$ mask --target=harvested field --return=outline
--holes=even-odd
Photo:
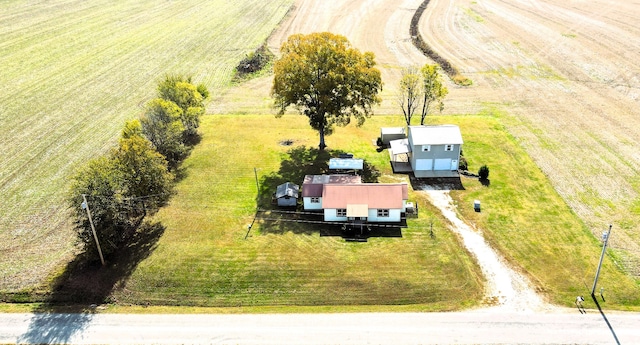
[[[553,183],[556,189],[597,237],[613,223],[612,247],[630,272],[640,278],[640,183],[636,180],[640,172],[640,67],[635,63],[640,52],[640,7],[623,1],[568,2],[564,1],[543,1],[515,2],[494,0],[469,2],[433,0],[421,24],[422,33],[438,52],[454,64],[475,83],[474,101],[491,103],[509,114],[507,125],[509,130],[522,144]],[[469,108],[464,89],[452,91],[448,111],[459,113]]]
[[[445,114],[472,114],[498,111],[511,134],[515,136],[552,182],[555,188],[597,238],[612,223],[613,231],[610,243],[617,258],[631,274],[640,278],[640,162],[640,67],[636,62],[640,54],[640,7],[624,1],[581,1],[431,0],[419,24],[420,33],[429,45],[473,82],[472,87],[459,87],[449,81],[450,92],[445,101]],[[397,1],[342,1],[330,2],[298,0],[287,22],[270,38],[270,47],[275,50],[291,34],[329,30],[344,35],[360,50],[374,52],[383,76],[383,104],[374,110],[378,114],[398,114],[396,95],[401,66],[413,64],[421,65],[429,61],[412,46],[408,28],[413,14],[423,1],[407,0],[398,5]],[[227,94],[242,111],[252,112],[248,104],[266,104],[271,79],[265,78],[247,84],[254,93],[233,94]],[[253,109],[264,113],[266,106]]]
[[[68,176],[78,164],[107,149],[117,136],[123,120],[138,115],[141,105],[153,95],[154,82],[165,73],[179,72],[193,74],[196,80],[205,82],[214,94],[208,110],[215,114],[271,113],[270,76],[259,78],[227,90],[234,62],[259,45],[286,12],[291,0],[263,7],[247,1],[240,11],[236,1],[222,11],[220,2],[179,4],[168,2],[154,8],[149,1],[112,4],[104,1],[29,3],[10,1],[0,4],[0,46],[3,50],[0,101],[1,162],[0,185],[2,216],[0,222],[0,291],[32,288],[69,257],[73,247],[61,197]],[[640,70],[637,63],[640,41],[640,7],[626,2],[458,0],[432,0],[418,25],[421,34],[433,49],[474,82],[472,86],[463,88],[448,82],[450,93],[445,102],[445,114],[496,114],[533,158],[573,210],[597,237],[611,222],[614,226],[611,244],[617,260],[638,279],[640,272],[640,184],[637,180],[640,160],[640,110]],[[412,45],[409,29],[412,16],[423,0],[312,1],[298,0],[282,26],[271,35],[268,44],[274,52],[290,34],[329,31],[345,35],[357,49],[375,52],[385,85],[382,104],[374,110],[379,114],[400,114],[395,100],[401,67],[430,62]],[[232,35],[225,24],[234,23],[239,34]],[[224,12],[235,18],[220,24]],[[195,30],[193,37],[184,35]]]
[[[155,95],[156,82],[166,74],[182,73],[192,75],[195,81],[205,83],[214,95],[229,84],[235,64],[260,45],[289,9],[291,1],[191,1],[187,2],[127,1],[0,1],[0,133],[0,253],[0,292],[33,288],[70,258],[74,250],[74,235],[68,220],[67,204],[63,200],[69,177],[74,170],[89,159],[104,152],[114,145],[125,120],[139,116],[145,103]]]

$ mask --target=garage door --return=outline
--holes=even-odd
[[[436,159],[435,161],[434,170],[451,170],[451,159]]]
[[[416,159],[416,166],[414,170],[432,170],[433,168],[433,160],[431,159]]]

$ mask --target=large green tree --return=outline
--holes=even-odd
[[[427,64],[421,68],[422,80],[422,87],[423,97],[422,104],[421,125],[424,125],[425,119],[429,112],[432,104],[436,104],[440,113],[444,108],[443,98],[448,94],[448,89],[443,85],[441,76],[438,70],[438,65],[431,65]]]
[[[118,147],[110,151],[107,155],[94,159],[76,173],[73,179],[70,192],[70,199],[73,211],[75,210],[78,238],[90,255],[97,257],[97,251],[86,209],[79,207],[83,201],[85,196],[92,215],[92,219],[103,254],[107,256],[126,244],[149,211],[154,213],[169,197],[173,184],[173,176],[168,172],[166,160],[155,150],[150,142],[142,136],[141,124],[137,121],[126,122]]]
[[[352,115],[360,126],[372,113],[372,105],[380,103],[380,99],[377,94],[382,88],[381,73],[375,66],[374,54],[370,52],[363,53],[352,47],[344,36],[324,32],[306,35],[298,34],[290,36],[281,48],[281,57],[274,63],[274,79],[272,92],[280,117],[290,105],[295,105],[299,111],[308,117],[311,127],[319,132],[320,140],[319,147],[321,151],[326,147],[325,136],[333,132],[333,125],[344,126],[350,123]]]
[[[83,195],[86,196],[98,239],[101,244],[103,254],[108,255],[116,250],[126,231],[127,220],[123,217],[122,208],[123,197],[120,193],[120,187],[121,180],[119,172],[110,157],[102,156],[90,161],[80,169],[73,177],[69,197],[71,208],[74,212],[77,236],[85,251],[93,258],[98,258],[98,251],[95,243],[86,209],[87,205],[83,205]]]
[[[119,141],[119,145],[112,155],[122,178],[122,194],[131,199],[138,201],[132,204],[142,206],[145,214],[149,210],[154,212],[168,200],[173,183],[173,176],[168,170],[168,164],[164,157],[154,149],[150,141],[143,136],[141,124],[137,119],[126,123]]]

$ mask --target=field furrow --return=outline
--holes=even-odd
[[[622,1],[582,4],[554,1],[517,1],[489,0],[473,2],[436,0],[431,2],[427,19],[422,22],[421,31],[438,52],[451,61],[474,80],[474,90],[451,89],[447,113],[467,108],[470,93],[484,100],[486,109],[496,108],[510,114],[509,131],[516,136],[552,182],[556,189],[596,236],[610,223],[619,229],[611,244],[625,256],[639,256],[626,248],[636,246],[640,214],[630,207],[640,199],[640,187],[636,180],[640,172],[638,109],[640,105],[640,67],[635,62],[640,43],[636,8]],[[638,268],[631,264],[626,270],[637,275]]]
[[[2,260],[0,290],[32,285],[48,273],[53,266],[70,253],[74,240],[67,218],[67,206],[62,198],[67,188],[70,176],[78,166],[113,147],[125,120],[140,116],[146,102],[155,96],[155,83],[166,74],[186,74],[207,85],[214,96],[229,85],[235,63],[260,45],[289,8],[291,1],[263,2],[250,1],[231,3],[219,1],[164,2],[146,1],[77,1],[8,1],[0,4],[0,63],[0,145],[3,149],[0,153],[0,187],[2,216],[0,220],[0,253],[12,260]],[[19,272],[33,263],[33,252],[37,251],[45,269],[32,273],[39,278],[18,278]]]

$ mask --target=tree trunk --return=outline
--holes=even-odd
[[[326,148],[325,141],[325,132],[324,127],[325,126],[321,127],[319,131],[320,141],[319,146],[319,150],[322,151]]]
[[[326,148],[325,139],[325,127],[327,126],[326,121],[326,113],[322,110],[318,112],[323,115],[321,115],[321,117],[319,134],[320,140],[319,146],[319,150],[322,151]]]
[[[423,126],[429,110],[430,100],[429,102],[427,98],[425,95],[422,109],[421,120],[420,124]]]

